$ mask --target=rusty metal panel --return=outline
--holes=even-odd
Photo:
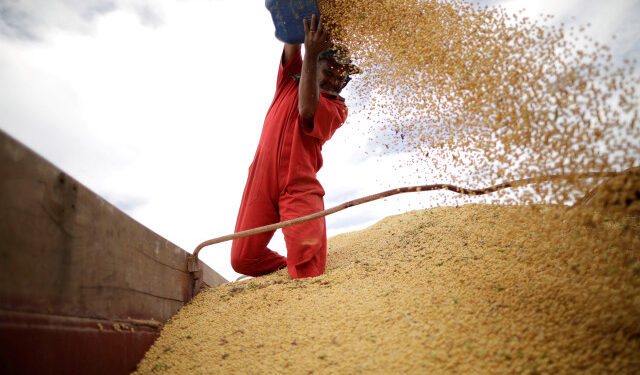
[[[226,282],[220,275],[202,263],[202,280],[194,280],[186,269],[188,253],[135,221],[72,178],[4,133],[0,131],[0,322],[1,359],[4,368],[14,358],[31,359],[29,364],[41,370],[46,368],[45,353],[55,353],[59,366],[75,364],[79,357],[70,353],[96,353],[95,361],[119,361],[124,358],[130,366],[134,357],[139,360],[144,352],[138,347],[148,347],[158,332],[136,331],[126,333],[96,331],[97,322],[91,330],[72,319],[92,319],[96,321],[121,322],[131,320],[165,322],[203,286],[211,286]],[[16,353],[5,344],[8,338],[38,349],[17,357],[6,353]],[[56,342],[62,342],[69,350],[58,348]],[[100,350],[100,346],[113,347],[113,351]],[[15,314],[24,314],[18,322]]]
[[[0,354],[0,366],[3,374],[128,374],[135,369],[136,364],[159,335],[161,324],[146,325],[129,321],[116,321],[57,316],[42,314],[0,312]]]

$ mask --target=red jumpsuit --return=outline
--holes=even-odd
[[[243,195],[235,230],[237,232],[296,218],[324,210],[323,197],[325,193],[315,175],[323,163],[321,152],[322,146],[346,120],[347,108],[341,99],[322,91],[312,124],[305,124],[298,110],[298,79],[292,76],[301,74],[302,60],[300,50],[284,65],[280,59],[275,96],[266,117],[258,147],[249,171],[248,178]],[[314,277],[323,274],[326,262],[326,227],[324,217],[283,229],[287,250],[287,257],[282,256],[266,247],[275,231],[259,234],[234,240],[232,244],[231,263],[234,270],[245,275],[258,276],[286,267],[292,278]]]

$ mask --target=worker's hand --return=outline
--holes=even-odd
[[[308,23],[307,19],[303,19],[303,23],[305,32],[304,47],[305,45],[305,54],[309,56],[316,57],[322,52],[330,47],[331,47],[329,36],[323,26],[322,18],[321,14],[318,21],[315,14],[312,16],[310,24]]]

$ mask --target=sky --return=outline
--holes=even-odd
[[[272,101],[282,44],[274,36],[274,26],[263,1],[205,0],[0,0],[0,129],[14,137],[139,222],[190,253],[200,242],[233,232],[242,193],[267,109]],[[326,191],[326,208],[366,195],[409,184],[422,184],[446,181],[417,181],[408,170],[396,168],[408,160],[408,155],[397,153],[382,155],[371,152],[375,150],[356,112],[323,148],[324,165],[318,176]],[[640,0],[541,0],[481,1],[489,5],[499,4],[512,12],[522,9],[532,18],[542,13],[555,15],[554,22],[591,25],[587,32],[597,41],[611,45],[616,60],[640,56]],[[328,236],[365,228],[387,216],[438,205],[444,193],[411,193],[354,207],[326,218]],[[238,277],[229,264],[230,241],[202,249],[200,258],[229,281]],[[280,230],[270,245],[275,251],[287,254]],[[348,88],[343,95],[349,100]]]

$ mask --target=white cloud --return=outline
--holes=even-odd
[[[613,0],[604,2],[600,0],[565,0],[561,1],[547,0],[532,1],[524,0],[497,0],[490,3],[503,5],[509,12],[514,13],[523,10],[525,16],[533,18],[549,14],[553,15],[555,23],[564,23],[568,26],[583,26],[590,24],[585,32],[596,41],[611,46],[615,54],[622,58],[640,57],[640,11],[640,0]],[[615,41],[612,36],[616,36]]]
[[[163,21],[163,5],[167,1],[133,0],[31,0],[27,1],[6,1],[0,4],[0,35],[26,40],[33,40],[37,41],[46,39],[51,31],[62,30],[70,32],[93,33],[96,19],[108,14],[117,10],[123,10],[135,15],[140,23],[146,26],[159,26]]]

